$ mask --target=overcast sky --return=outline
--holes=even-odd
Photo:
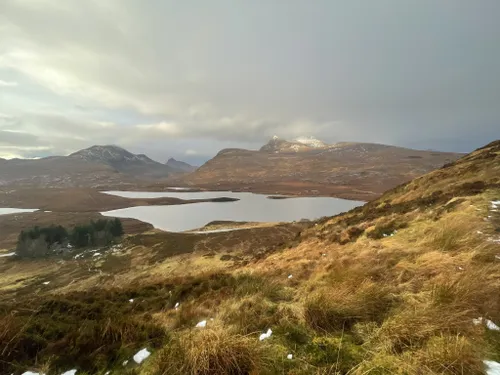
[[[427,149],[470,151],[500,136],[500,0],[376,0],[324,0],[173,1],[161,0],[0,0],[0,157],[33,157],[68,153],[96,144],[116,144],[162,161],[170,156],[199,163],[226,147],[257,148],[275,133],[285,139],[310,134],[328,142],[345,141],[377,142]]]

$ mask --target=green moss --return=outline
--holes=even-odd
[[[323,336],[313,338],[312,342],[306,346],[306,358],[309,363],[317,367],[325,367],[332,368],[333,364],[334,373],[338,372],[344,374],[356,367],[363,359],[365,355],[365,351],[360,345],[356,345],[351,335],[344,335],[343,337]]]

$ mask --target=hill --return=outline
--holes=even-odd
[[[0,349],[3,353],[0,370],[4,374],[28,369],[58,373],[72,369],[94,373],[114,372],[134,375],[171,374],[361,374],[432,375],[486,374],[500,359],[500,141],[496,141],[439,169],[385,192],[381,197],[347,213],[313,222],[202,235],[152,232],[129,236],[119,246],[100,250],[96,257],[90,249],[81,256],[32,262],[0,257]],[[144,348],[152,355],[139,365],[132,357]]]
[[[187,172],[192,172],[198,168],[185,162],[176,160],[177,159],[171,158],[167,161],[166,165],[174,169],[184,172],[189,173]]]
[[[331,195],[351,199],[371,200],[379,196],[388,189],[426,173],[458,158],[463,154],[432,151],[423,151],[385,145],[364,143],[341,143],[329,145],[317,140],[309,138],[291,142],[274,137],[258,151],[238,149],[227,149],[220,152],[194,172],[181,178],[182,183],[208,188],[237,189],[268,193],[314,194]]]
[[[142,154],[137,155],[117,146],[94,146],[74,153],[68,156],[58,156],[39,159],[22,159],[0,160],[0,186],[11,185],[19,187],[35,187],[39,188],[54,187],[60,188],[67,187],[90,187],[97,188],[101,187],[128,188],[139,185],[144,185],[144,181],[164,179],[170,176],[186,173],[183,169],[157,162]]]

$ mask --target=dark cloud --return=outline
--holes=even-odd
[[[275,133],[287,138],[312,134],[331,142],[344,140],[389,143],[415,147],[468,151],[497,136],[500,125],[500,24],[497,19],[500,3],[494,0],[439,2],[428,0],[409,2],[386,0],[371,2],[318,0],[313,2],[303,0],[254,2],[214,1],[185,2],[161,0],[142,1],[128,0],[3,0],[0,6],[0,112],[19,119],[19,128],[36,136],[55,152],[64,152],[96,143],[117,143],[146,152],[150,149],[160,157],[180,156],[193,149],[200,155],[212,155],[224,144],[257,146]],[[44,136],[52,131],[57,141]],[[1,83],[19,83],[15,88]]]

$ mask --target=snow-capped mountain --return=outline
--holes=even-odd
[[[329,147],[326,143],[313,137],[299,137],[291,141],[284,140],[275,135],[271,139],[268,143],[261,148],[260,151],[277,153],[284,152],[299,152],[308,151],[313,149],[324,148]]]
[[[296,142],[304,144],[310,147],[317,148],[323,148],[327,146],[327,144],[320,140],[319,140],[312,136],[306,137],[302,136],[304,137],[299,137],[294,140]]]

